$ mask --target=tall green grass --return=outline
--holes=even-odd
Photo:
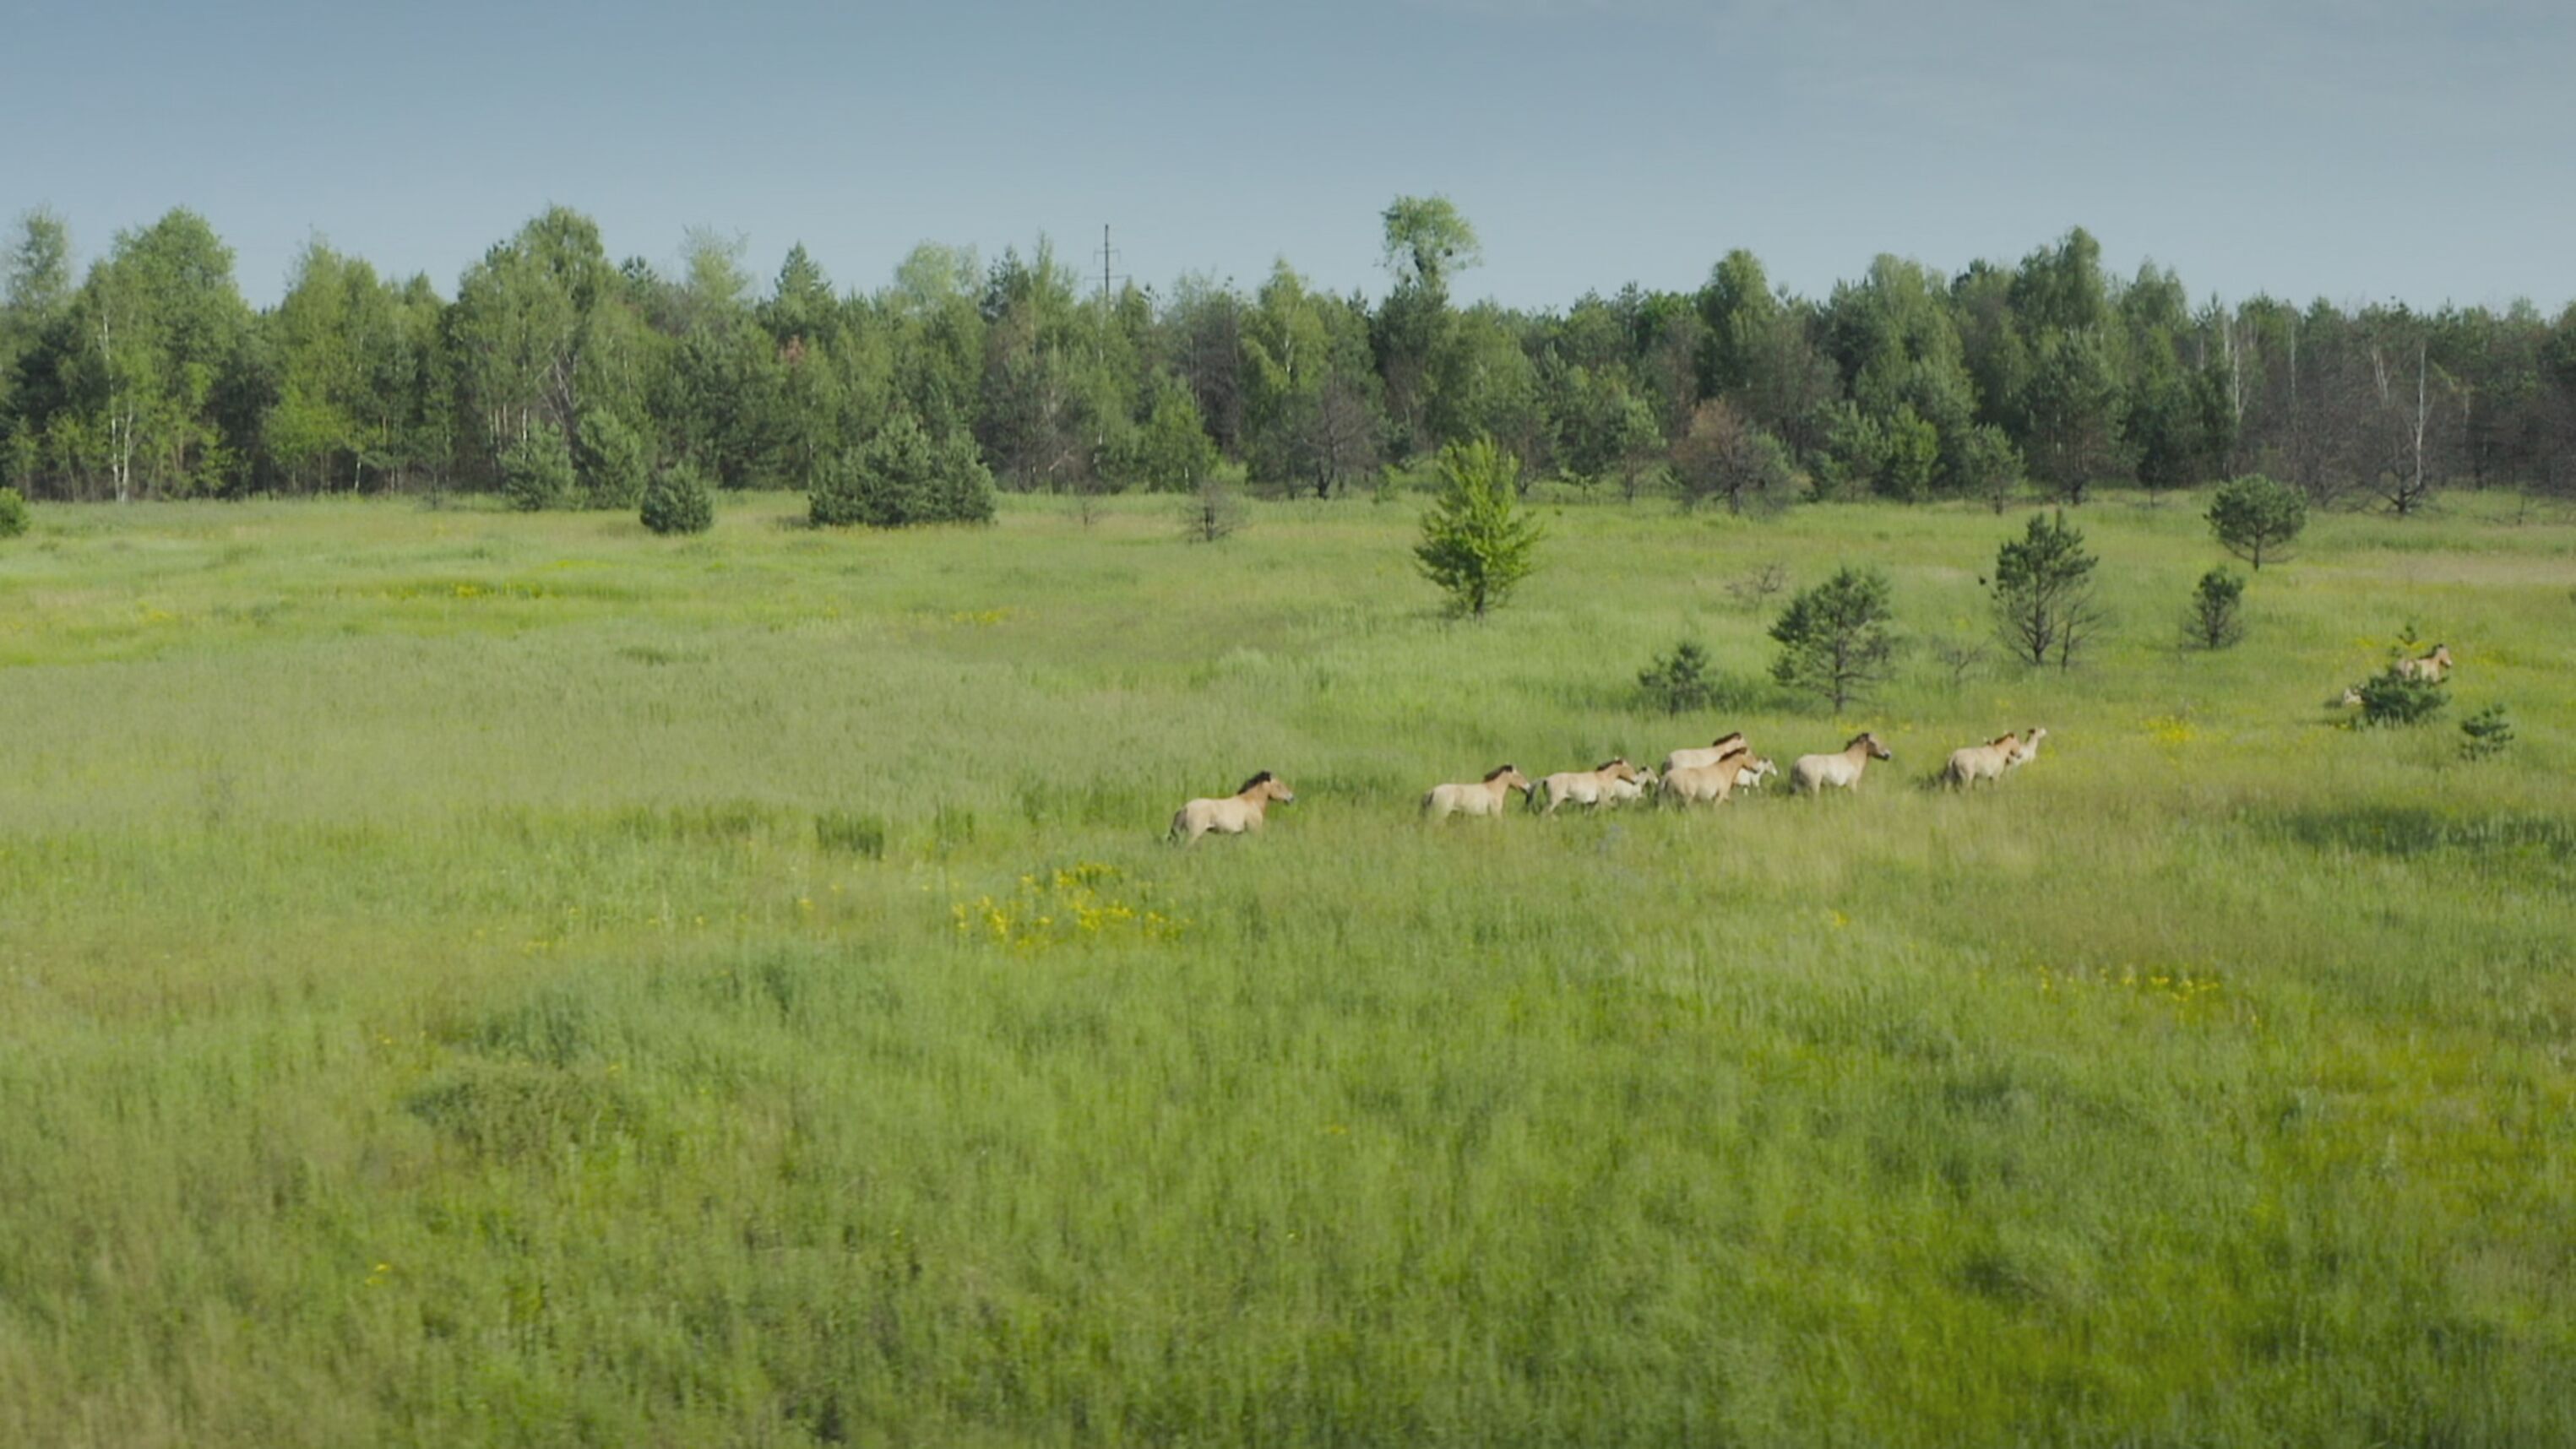
[[[44,510],[0,570],[0,1443],[79,1445],[926,1443],[2540,1444],[2576,1441],[2576,783],[2576,525],[2330,516],[2249,594],[2249,642],[2217,656],[2174,647],[2188,586],[2217,557],[2190,502],[2113,498],[2082,510],[2120,627],[2081,670],[1950,672],[1922,648],[1872,709],[1826,719],[1764,684],[1765,626],[1724,585],[1770,559],[1807,584],[1846,560],[1885,566],[1918,640],[1981,634],[1979,579],[2013,520],[1965,509],[1813,508],[1762,524],[1621,506],[1560,509],[1539,576],[1485,625],[1451,622],[1409,568],[1406,506],[1268,504],[1239,538],[1193,547],[1144,499],[1080,521],[1022,501],[992,530],[839,536],[792,527],[797,499],[732,500],[711,536],[675,544],[624,520],[339,503]],[[1743,799],[1716,812],[1420,825],[1419,790],[1512,760],[1534,774],[1746,732],[1781,763],[1870,726],[1896,750],[1853,799]],[[2506,702],[2521,738],[2502,762],[2459,760],[2452,731],[2349,732],[2322,706],[2409,621],[2458,653],[2460,703]],[[1298,789],[1261,838],[1161,846],[1171,808],[1268,767]],[[1636,697],[1636,670],[1690,636],[1734,676],[1732,710],[1671,720]],[[2052,732],[2038,762],[1967,799],[1919,787],[1951,747],[2036,722]]]

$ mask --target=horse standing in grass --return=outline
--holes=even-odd
[[[2393,667],[2397,677],[2439,684],[2444,682],[2453,666],[2453,659],[2446,645],[2437,643],[2430,652],[2420,658],[2398,660]]]
[[[1666,756],[1661,767],[1662,774],[1668,776],[1677,769],[1700,768],[1716,764],[1728,756],[1748,748],[1745,736],[1740,732],[1733,732],[1716,739],[1708,748],[1688,748],[1676,750]]]
[[[2008,768],[2017,768],[2030,762],[2036,758],[2041,743],[2050,732],[2044,727],[2030,727],[2021,733],[2021,741],[2009,763]]]
[[[1958,748],[1952,752],[1940,778],[1943,784],[1956,788],[1972,788],[1977,782],[1998,780],[2015,763],[2023,742],[2019,733],[2009,732],[1982,745]]]
[[[1429,819],[1444,819],[1453,814],[1475,817],[1499,817],[1511,792],[1517,790],[1525,794],[1532,789],[1531,782],[1512,765],[1507,763],[1490,772],[1480,782],[1443,784],[1433,787],[1421,800],[1422,813]]]
[[[1288,803],[1296,798],[1288,785],[1269,771],[1263,771],[1248,779],[1232,797],[1200,798],[1190,800],[1174,815],[1167,838],[1186,847],[1207,833],[1234,834],[1259,831],[1263,826],[1266,808],[1271,802]]]
[[[1892,759],[1892,752],[1871,733],[1865,732],[1852,739],[1841,752],[1802,756],[1794,762],[1791,773],[1792,793],[1816,793],[1830,787],[1857,791],[1868,761]]]
[[[1667,802],[1684,805],[1703,802],[1724,804],[1736,788],[1756,788],[1762,779],[1774,771],[1773,763],[1767,758],[1756,758],[1747,750],[1740,749],[1714,764],[1667,771],[1663,776],[1659,796]]]
[[[1597,808],[1609,794],[1612,782],[1635,782],[1639,772],[1623,757],[1617,757],[1590,771],[1564,772],[1548,775],[1536,783],[1529,796],[1532,806],[1551,816],[1560,805],[1570,802]]]

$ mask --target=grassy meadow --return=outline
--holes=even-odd
[[[1452,622],[1409,566],[1415,504],[1264,504],[1234,540],[1183,544],[1167,501],[1117,500],[1088,526],[1056,503],[1011,499],[997,527],[895,536],[802,529],[799,497],[724,498],[714,534],[666,542],[626,517],[424,508],[410,501],[38,508],[34,533],[0,545],[0,1444],[57,1446],[1058,1444],[2539,1445],[2576,1440],[2576,524],[2462,496],[2428,520],[2328,514],[2249,590],[2249,640],[2216,656],[2174,646],[2188,586],[2219,558],[2192,499],[2111,496],[2081,509],[2118,625],[2076,672],[1946,666],[1933,645],[1984,636],[1980,578],[2019,519],[1969,508],[1809,507],[1763,522],[1615,504],[1554,506],[1539,575],[1485,624]],[[1746,732],[1784,766],[1869,726],[1894,748],[1857,797],[1425,828],[1415,798],[1509,759],[1534,775]],[[1773,560],[1804,586],[1846,561],[1886,567],[1913,650],[1875,705],[1836,720],[1764,682],[1768,619],[1726,587]],[[2459,657],[2449,714],[2413,731],[2349,731],[2324,704],[2410,621]],[[1261,837],[1163,846],[1172,809],[1266,767],[1297,789]],[[1687,636],[1734,675],[1725,709],[1671,719],[1638,698],[1637,670]],[[2038,761],[1972,798],[1921,788],[1950,748],[2032,723],[2052,730]],[[2461,760],[2457,719],[2503,701],[2521,738],[2501,761]]]

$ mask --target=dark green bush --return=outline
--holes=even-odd
[[[1717,682],[1706,652],[1696,641],[1685,640],[1678,643],[1670,654],[1657,657],[1638,677],[1639,686],[1651,704],[1669,714],[1675,715],[1707,709],[1716,703]]]
[[[2405,675],[2394,664],[2357,686],[2363,724],[2373,726],[2409,726],[2429,722],[2448,705],[2446,686],[2431,680]]]
[[[694,534],[707,531],[713,524],[712,492],[704,476],[694,465],[683,460],[661,471],[642,493],[640,519],[647,528],[659,535]]]
[[[0,538],[10,538],[25,534],[31,526],[30,510],[22,495],[15,488],[0,488]]]
[[[2245,631],[2241,616],[2241,604],[2246,581],[2223,568],[2213,568],[2203,575],[2194,589],[2183,627],[2188,642],[2204,649],[2215,650],[2228,648],[2241,640]]]
[[[636,507],[653,474],[653,448],[646,436],[615,413],[594,410],[581,415],[576,459],[579,484],[586,507],[620,509]]]
[[[507,449],[501,458],[502,491],[514,506],[527,512],[573,506],[578,491],[572,450],[559,430],[540,424]]]
[[[883,859],[888,841],[888,826],[880,816],[834,811],[820,813],[814,818],[818,846],[827,850],[836,850],[873,859]]]
[[[971,438],[963,436],[932,437],[909,414],[898,414],[868,442],[825,465],[810,494],[810,515],[817,526],[900,527],[923,523],[991,521],[996,507],[994,483]]]
[[[2514,733],[2505,708],[2500,702],[2487,706],[2463,720],[2459,727],[2464,737],[2461,748],[2463,757],[2474,761],[2490,759],[2504,752],[2514,740]]]

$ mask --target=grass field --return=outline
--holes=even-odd
[[[1980,634],[1979,576],[2017,520],[1970,510],[1815,507],[1756,524],[1647,506],[1565,507],[1525,594],[1483,626],[1448,622],[1408,565],[1412,505],[1270,505],[1225,545],[1181,544],[1165,503],[1121,501],[1094,524],[1022,501],[992,530],[820,535],[778,496],[727,500],[712,536],[667,543],[621,517],[428,510],[407,502],[43,509],[0,572],[0,1444],[62,1446],[927,1444],[2546,1445],[2576,1438],[2576,526],[2464,498],[2433,520],[2322,516],[2299,559],[2256,579],[2248,643],[2216,656],[2172,646],[2186,589],[2217,557],[2191,501],[2112,497],[2082,510],[2120,628],[2077,672],[1949,671],[1921,648],[1873,709],[1833,720],[1760,684],[1767,622],[1723,586],[1772,559],[1804,585],[1846,560],[1886,566],[1918,640]],[[1716,813],[1420,825],[1418,792],[1510,759],[1534,774],[1746,732],[1782,764],[1869,725],[1896,751],[1854,799],[1745,799]],[[2459,655],[2451,715],[2417,731],[2347,731],[2323,705],[2410,621]],[[1298,790],[1261,838],[1162,846],[1172,808],[1268,767]],[[1686,635],[1740,676],[1728,709],[1674,721],[1642,708],[1635,672]],[[1971,799],[1919,788],[1950,747],[2037,722],[2053,732],[2039,761]],[[2508,704],[2521,739],[2500,762],[2461,761],[2455,719],[2487,700]]]

